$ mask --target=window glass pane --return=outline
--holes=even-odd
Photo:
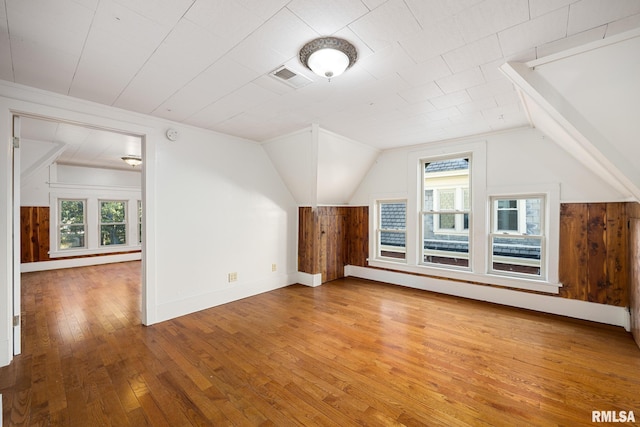
[[[456,214],[439,214],[439,228],[442,229],[451,230],[455,230],[455,222]]]
[[[381,215],[380,222],[382,229],[404,230],[406,227],[406,203],[385,203],[380,204]]]
[[[525,200],[526,230],[526,234],[531,235],[541,236],[543,233],[543,198],[530,198]]]
[[[84,224],[84,200],[60,200],[60,224]]]
[[[61,250],[85,247],[85,200],[59,200],[59,206],[58,247]]]
[[[439,193],[439,210],[454,210],[456,206],[455,205],[455,190],[440,190]]]
[[[121,201],[102,201],[101,204],[101,223],[116,223],[125,221],[125,203]]]
[[[513,209],[517,208],[517,200],[498,200],[498,209]]]
[[[469,232],[455,233],[444,232],[440,229],[435,229],[434,225],[435,221],[440,219],[446,215],[440,214],[434,214],[426,213],[423,217],[423,262],[469,267]],[[445,214],[451,217],[453,223],[459,220],[462,222],[465,214]]]
[[[470,189],[469,173],[470,169],[470,159],[466,157],[424,162],[423,191],[425,196],[422,212],[422,263],[443,264],[467,268],[469,264]]]
[[[379,202],[379,219],[378,248],[377,252],[378,256],[399,259],[405,259],[406,255],[406,202],[401,201],[397,202]]]
[[[84,225],[62,225],[60,228],[60,249],[81,248],[85,246]]]
[[[524,274],[537,275],[541,275],[541,266],[542,238],[538,237],[530,238],[532,237],[511,236],[507,237],[497,236],[492,237],[492,270],[505,271]]]
[[[101,225],[100,229],[101,231],[101,245],[113,245],[126,244],[126,224],[113,224],[111,225]]]
[[[126,233],[126,202],[122,201],[100,201],[100,245],[102,246],[126,244],[127,240]]]
[[[424,210],[427,211],[432,211],[434,208],[434,201],[433,190],[431,190],[427,189],[426,191],[425,189],[424,206]]]
[[[498,210],[497,215],[497,225],[498,231],[518,231],[518,210]]]

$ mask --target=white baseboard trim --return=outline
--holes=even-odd
[[[133,252],[133,253],[110,255],[95,256],[82,258],[60,259],[56,260],[26,263],[21,264],[21,271],[22,273],[42,271],[78,267],[123,262],[128,261],[141,260],[142,258],[141,252]]]
[[[345,266],[344,275],[377,281],[440,293],[542,312],[618,326],[630,332],[630,313],[626,308],[582,301],[553,296],[522,292],[508,289],[470,284],[448,280],[356,266]]]
[[[294,283],[297,276],[297,273],[275,275],[267,279],[250,282],[235,281],[232,286],[227,284],[204,294],[196,295],[180,300],[158,304],[156,308],[156,323],[168,320],[220,305],[235,301],[284,287]]]
[[[311,274],[303,272],[298,271],[297,274],[298,278],[296,282],[307,286],[314,287],[322,285],[322,274]]]
[[[10,364],[13,356],[13,339],[12,335],[13,331],[13,327],[11,327],[10,335],[12,340],[0,340],[0,367],[6,366]]]

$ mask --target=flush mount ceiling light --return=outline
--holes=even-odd
[[[124,161],[124,162],[133,167],[135,167],[141,164],[142,160],[140,156],[131,155],[127,155],[120,158]]]
[[[303,46],[299,53],[300,61],[308,68],[318,75],[330,79],[341,74],[355,63],[357,59],[357,50],[352,44],[343,39],[332,37],[325,37],[312,40]]]

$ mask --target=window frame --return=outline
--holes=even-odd
[[[547,276],[547,259],[546,255],[547,238],[546,234],[547,228],[546,224],[548,220],[546,207],[547,203],[545,194],[530,194],[494,195],[489,197],[490,214],[489,245],[488,250],[489,258],[487,266],[489,274],[519,278],[526,278],[532,280],[546,280]],[[513,271],[503,270],[494,268],[494,263],[496,259],[494,253],[494,242],[495,238],[503,238],[507,235],[510,239],[527,240],[540,240],[540,259],[538,263],[524,261],[519,264],[523,266],[539,267],[539,274],[535,274]],[[517,204],[515,209],[519,216],[517,217],[518,227],[518,231],[502,230],[498,228],[498,214],[499,210],[498,205],[498,200],[516,200]],[[527,234],[526,225],[526,200],[531,199],[540,199],[540,234]]]
[[[375,244],[374,242],[375,250],[375,258],[378,259],[396,263],[407,263],[407,255],[406,250],[408,238],[407,231],[407,218],[406,214],[407,210],[407,199],[377,199],[375,202],[376,211],[375,218],[375,232],[374,236]],[[405,205],[405,225],[404,230],[396,229],[382,229],[382,204],[397,204],[401,203]],[[404,252],[404,258],[398,258],[382,255],[382,247],[381,236],[383,232],[392,233],[403,234],[405,242]]]
[[[128,246],[129,245],[128,212],[128,200],[120,199],[98,199],[98,231],[99,247],[103,248]],[[102,226],[124,225],[125,239],[123,243],[118,243],[102,244]],[[123,203],[123,222],[102,222],[102,203]]]
[[[57,213],[56,217],[57,229],[57,236],[56,240],[57,246],[57,250],[67,252],[67,251],[82,250],[88,248],[87,235],[88,228],[87,219],[87,200],[82,198],[63,197],[65,198],[57,198],[56,203]],[[82,202],[83,212],[83,220],[82,224],[72,224],[76,226],[82,225],[84,233],[83,246],[63,248],[61,240],[62,238],[62,226],[71,224],[62,224],[62,203],[67,201]]]
[[[558,294],[561,285],[558,280],[559,235],[560,209],[560,185],[556,183],[517,184],[518,179],[514,179],[517,185],[507,186],[492,186],[487,167],[487,140],[470,140],[437,142],[412,150],[406,157],[406,171],[407,193],[371,193],[369,200],[370,212],[375,212],[375,200],[386,198],[407,198],[407,228],[406,263],[391,262],[383,259],[376,259],[374,239],[369,239],[369,266],[424,276],[431,276],[451,280],[446,286],[455,288],[456,281],[480,283],[518,289],[522,289],[554,294]],[[470,251],[473,255],[469,261],[470,267],[467,271],[433,264],[425,265],[420,263],[422,254],[420,248],[423,233],[420,213],[424,196],[421,182],[424,178],[424,172],[421,168],[423,160],[432,160],[470,156],[472,164],[469,180],[471,187],[469,201],[472,213],[469,217],[469,243]],[[490,208],[489,195],[545,194],[547,202],[546,207],[546,235],[548,239],[546,247],[547,276],[544,280],[490,274],[488,270],[488,234],[490,230],[489,217]],[[375,236],[375,215],[369,215],[370,236]]]
[[[419,221],[420,243],[419,250],[420,256],[418,264],[424,266],[457,270],[471,271],[472,248],[471,241],[471,224],[464,228],[464,216],[471,217],[471,202],[465,210],[464,201],[464,190],[468,190],[470,198],[472,193],[472,183],[471,179],[473,162],[471,152],[446,156],[440,156],[420,159],[421,176],[420,181],[420,193],[424,196],[419,201]],[[425,218],[429,215],[433,216],[433,232],[455,236],[468,236],[467,245],[467,252],[460,252],[456,257],[451,256],[452,251],[439,252],[433,249],[429,255],[424,247],[424,231]],[[469,165],[465,173],[457,172],[461,169],[437,173],[434,179],[443,179],[463,175],[467,175],[466,182],[454,186],[455,183],[448,183],[426,187],[425,170],[428,163],[461,158],[467,159]],[[454,192],[454,209],[440,209],[440,194],[442,190]],[[451,259],[454,263],[460,260],[466,260],[467,265],[455,265],[424,260],[428,256],[440,257]],[[454,215],[454,228],[442,228],[440,221],[442,214]],[[433,206],[431,210],[427,210],[425,203],[426,194],[428,190],[433,192]]]

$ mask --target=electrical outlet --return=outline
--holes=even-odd
[[[277,270],[277,266],[274,262],[272,265],[272,272],[278,271]]]
[[[228,274],[228,282],[232,282],[237,281],[237,272],[233,272]]]

